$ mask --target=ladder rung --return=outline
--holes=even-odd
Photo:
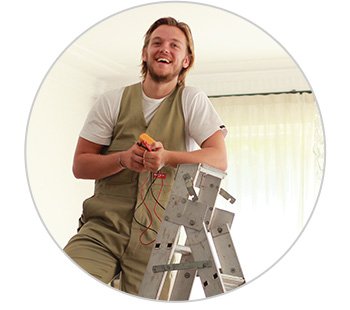
[[[155,273],[171,271],[175,270],[179,270],[198,269],[208,268],[212,267],[212,263],[209,259],[209,261],[199,261],[183,263],[173,264],[154,265],[151,270]]]
[[[228,291],[233,289],[245,283],[245,279],[241,277],[225,274],[221,274],[222,279],[225,287],[225,290]]]
[[[176,244],[175,251],[177,253],[179,253],[185,255],[191,254],[192,252],[191,248],[189,246],[177,245]]]

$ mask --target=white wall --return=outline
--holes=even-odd
[[[91,194],[93,187],[91,181],[81,181],[75,179],[71,171],[73,155],[80,129],[90,108],[94,102],[99,83],[94,77],[65,64],[59,61],[48,74],[39,91],[33,106],[28,127],[26,146],[27,171],[33,199],[43,221],[47,228],[59,245],[63,246],[75,231],[81,210],[82,199]]]

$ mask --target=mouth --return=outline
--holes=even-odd
[[[160,58],[156,59],[158,63],[161,63],[170,64],[171,62],[169,59],[165,58]]]

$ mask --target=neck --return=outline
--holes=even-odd
[[[151,98],[158,99],[163,98],[170,94],[175,88],[177,84],[177,79],[171,80],[173,81],[163,82],[157,82],[153,80],[148,76],[150,75],[146,75],[146,77],[142,85],[144,93],[149,97]]]

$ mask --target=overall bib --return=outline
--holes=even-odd
[[[95,181],[94,196],[84,201],[80,227],[77,235],[72,238],[64,249],[67,254],[83,268],[91,274],[105,283],[109,283],[120,270],[121,272],[120,289],[131,294],[137,294],[145,271],[157,232],[160,226],[163,213],[168,201],[175,174],[175,169],[171,167],[164,167],[156,174],[150,172],[138,173],[125,169],[114,175]],[[183,115],[181,98],[183,87],[177,87],[160,105],[147,127],[144,117],[142,102],[142,85],[138,83],[125,88],[122,96],[120,111],[114,130],[111,145],[104,150],[105,154],[127,150],[137,141],[140,134],[145,132],[158,141],[162,142],[165,149],[175,151],[185,151],[185,124]]]

